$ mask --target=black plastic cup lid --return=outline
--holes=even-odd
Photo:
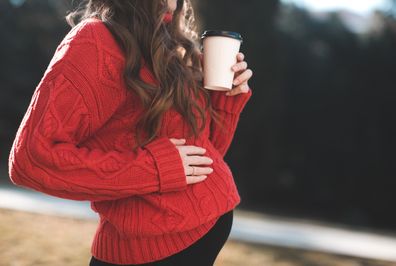
[[[243,40],[242,37],[239,33],[230,31],[214,30],[207,30],[201,35],[201,39],[203,39],[207,37],[214,36],[221,36],[233,38],[241,41],[242,44]]]

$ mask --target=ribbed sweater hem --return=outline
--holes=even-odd
[[[110,223],[100,217],[100,222],[95,234],[91,247],[91,253],[95,258],[108,263],[124,265],[129,264],[140,264],[152,262],[160,260],[179,252],[185,249],[202,237],[213,227],[219,218],[218,217],[192,230],[177,233],[160,235],[152,237],[121,237]]]

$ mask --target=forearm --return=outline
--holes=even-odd
[[[170,141],[164,138],[159,138],[147,145],[147,149],[139,149],[137,153],[129,152],[105,152],[99,149],[78,148],[71,144],[65,143],[55,144],[51,146],[47,143],[37,141],[27,142],[23,141],[18,148],[13,147],[9,162],[9,172],[12,182],[17,185],[33,189],[54,196],[74,200],[85,200],[94,201],[116,199],[142,194],[182,190],[186,187],[184,169],[176,148]],[[47,152],[46,148],[51,148],[51,152]]]
[[[217,124],[212,118],[210,129],[210,140],[216,149],[224,156],[228,150],[232,142],[239,121],[240,115],[246,104],[252,95],[252,91],[250,88],[247,93],[241,93],[234,96],[226,96],[224,91],[210,91],[211,94],[212,106],[220,115],[220,124]]]

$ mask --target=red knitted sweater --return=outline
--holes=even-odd
[[[140,264],[162,259],[186,248],[203,236],[215,223],[220,215],[236,207],[241,202],[231,171],[224,158],[233,138],[241,112],[253,91],[228,97],[222,91],[211,91],[212,104],[220,113],[228,131],[225,135],[209,117],[204,131],[199,138],[187,138],[188,126],[181,115],[173,107],[164,113],[160,133],[155,140],[133,152],[132,148],[136,142],[134,133],[131,129],[143,111],[139,100],[126,86],[122,77],[124,56],[112,35],[102,21],[95,19],[87,19],[73,28],[59,45],[42,79],[36,88],[16,135],[9,157],[9,175],[14,184],[54,196],[71,200],[90,201],[92,209],[99,214],[100,219],[90,252],[98,259],[115,264]],[[194,145],[206,148],[206,155],[213,159],[213,171],[203,182],[187,185],[182,161],[178,150],[168,138],[186,138],[186,145]],[[140,72],[141,79],[152,84],[156,82],[147,68],[143,66]]]

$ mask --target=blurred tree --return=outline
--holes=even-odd
[[[9,147],[17,126],[20,122],[25,111],[35,86],[38,84],[48,63],[54,52],[58,43],[63,37],[68,28],[62,18],[64,13],[57,13],[66,7],[66,2],[58,1],[36,0],[29,1],[0,1],[0,30],[2,34],[2,42],[0,42],[1,59],[0,68],[0,78],[2,86],[7,89],[2,91],[3,97],[0,98],[0,112],[2,115],[0,122],[0,142],[4,148],[5,143]],[[5,149],[1,149],[1,158],[7,158],[9,150]],[[0,161],[5,164],[5,159]]]
[[[231,1],[223,0],[217,1],[199,0],[199,10],[203,20],[203,29],[214,29],[235,31],[241,33],[244,40],[240,50],[245,54],[248,67],[253,70],[253,78],[248,82],[254,93],[250,103],[246,107],[235,136],[235,140],[232,144],[232,150],[237,152],[229,152],[226,156],[230,162],[242,195],[244,199],[241,205],[245,206],[254,202],[258,203],[257,198],[262,199],[262,188],[275,181],[277,171],[281,165],[281,157],[282,151],[280,131],[284,109],[283,98],[279,89],[279,68],[277,43],[274,22],[279,6],[279,0],[260,1],[246,0]]]
[[[239,127],[226,159],[232,169],[242,197],[241,207],[295,215],[321,217],[351,224],[395,228],[396,218],[389,203],[394,201],[393,190],[396,184],[395,173],[396,126],[393,122],[396,112],[394,105],[396,98],[394,87],[396,76],[396,0],[388,0],[392,5],[388,11],[378,11],[375,16],[376,23],[371,32],[360,35],[350,31],[343,23],[342,17],[336,13],[319,18],[311,13],[292,5],[283,5],[277,0],[255,0],[219,1],[197,0],[192,3],[196,6],[199,30],[212,29],[230,30],[240,32],[244,39],[241,49],[254,75],[249,83],[253,91],[253,97],[242,114]],[[31,98],[34,88],[39,82],[58,44],[69,29],[64,19],[67,10],[80,1],[60,0],[2,0],[0,4],[0,29],[2,33],[0,71],[0,78],[3,88],[0,100],[0,134],[1,158],[7,158],[14,135]],[[0,168],[6,168],[6,159],[0,161]]]
[[[315,18],[312,14],[293,5],[281,5],[276,1],[235,1],[230,9],[225,10],[226,1],[200,1],[201,13],[205,14],[204,29],[222,29],[242,32],[245,41],[241,48],[255,74],[250,83],[255,95],[247,107],[231,149],[227,156],[240,188],[243,200],[240,206],[269,211],[282,211],[299,215],[306,214],[330,218],[354,224],[392,226],[396,216],[390,215],[386,202],[391,200],[394,181],[388,177],[395,172],[386,161],[393,161],[389,146],[393,129],[390,117],[394,115],[390,102],[394,102],[394,92],[386,88],[394,83],[395,59],[394,55],[395,35],[394,19],[379,15],[380,24],[385,23],[378,36],[373,33],[362,36],[350,31],[344,24],[339,14],[333,13],[321,19]],[[379,110],[386,109],[386,113]]]

